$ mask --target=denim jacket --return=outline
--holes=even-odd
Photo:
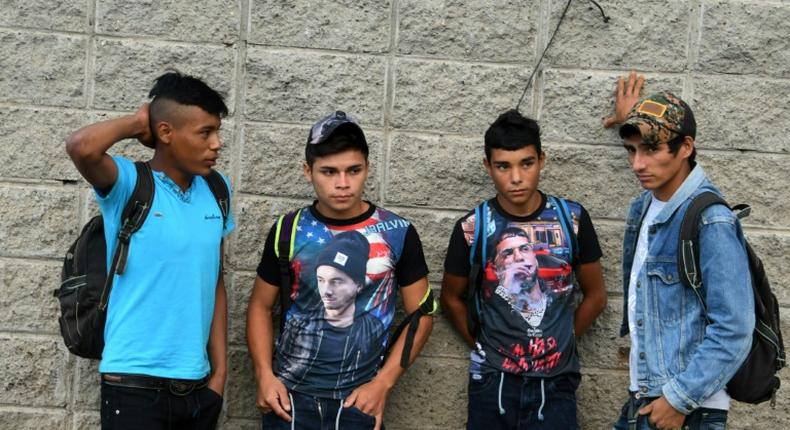
[[[688,415],[708,398],[725,387],[745,359],[751,346],[751,337],[754,327],[754,301],[742,229],[736,216],[724,205],[709,206],[700,217],[699,240],[704,299],[707,305],[710,324],[706,326],[702,307],[696,294],[680,282],[677,263],[678,243],[680,226],[691,199],[705,190],[721,194],[707,178],[702,168],[697,165],[648,228],[649,241],[647,257],[636,281],[636,327],[638,339],[638,396],[655,397],[663,395],[676,410]],[[645,191],[632,202],[627,219],[624,238],[623,269],[624,296],[628,297],[629,280],[641,222],[651,200],[651,192]],[[623,321],[620,332],[622,337],[629,333],[627,299],[623,305]]]

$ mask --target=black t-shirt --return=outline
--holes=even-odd
[[[302,209],[295,223],[296,233],[291,263],[292,283],[290,287],[292,304],[287,313],[283,332],[276,346],[274,368],[276,374],[290,390],[325,398],[344,398],[356,387],[372,379],[378,370],[388,339],[388,330],[394,317],[398,288],[412,284],[427,275],[428,271],[419,237],[411,223],[391,212],[373,205],[362,215],[348,220],[337,220],[323,217],[314,205]],[[257,273],[266,282],[282,288],[279,265],[275,250],[275,223],[267,238]],[[329,323],[344,318],[352,318],[351,325],[341,330]],[[338,349],[342,342],[342,353],[329,353]]]
[[[489,201],[486,258],[486,263],[481,265],[482,275],[481,295],[479,349],[472,352],[470,372],[479,373],[502,371],[530,376],[552,376],[563,373],[578,372],[579,368],[573,326],[575,279],[570,262],[568,240],[563,232],[556,210],[548,204],[546,196],[541,193],[541,206],[533,213],[523,218],[506,213],[494,198]],[[468,277],[470,268],[469,254],[475,227],[474,210],[457,221],[452,232],[445,261],[445,271],[456,276]],[[583,264],[599,260],[602,255],[595,231],[588,213],[579,203],[567,200],[577,238],[578,248],[578,263]]]

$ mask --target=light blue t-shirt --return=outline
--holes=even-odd
[[[131,238],[126,270],[122,275],[115,275],[104,334],[105,344],[99,370],[103,373],[125,373],[184,379],[199,379],[210,373],[207,345],[213,314],[219,270],[221,240],[236,226],[230,212],[224,228],[222,214],[206,181],[201,177],[194,177],[189,189],[184,193],[164,172],[153,171],[155,191],[151,209],[143,225]],[[106,197],[97,192],[96,198],[104,218],[108,268],[116,245],[121,213],[135,186],[137,174],[133,161],[120,157],[113,157],[118,169],[118,178]]]

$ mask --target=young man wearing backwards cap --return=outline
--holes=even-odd
[[[101,429],[214,429],[220,413],[226,374],[226,295],[222,273],[223,239],[235,227],[230,210],[224,226],[222,212],[204,176],[211,172],[222,146],[219,135],[221,120],[228,112],[220,94],[198,79],[172,72],[159,77],[148,96],[154,98],[133,114],[89,125],[73,133],[66,141],[66,150],[81,174],[93,187],[103,216],[109,267],[120,229],[121,214],[137,183],[137,169],[131,160],[106,153],[112,146],[123,139],[136,138],[144,145],[154,149],[153,157],[148,164],[153,171],[154,195],[150,211],[139,231],[131,236],[125,273],[115,276],[110,296],[104,333],[104,347],[99,369],[102,375],[101,396]]]
[[[616,92],[615,115],[604,121],[607,128],[620,123],[619,132],[632,169],[644,190],[632,203],[627,216],[623,255],[624,305],[621,335],[630,334],[631,339],[629,396],[613,429],[694,429],[725,428],[730,401],[725,387],[747,356],[755,323],[753,312],[743,311],[754,307],[752,288],[743,235],[739,221],[729,208],[715,203],[702,212],[699,223],[699,264],[704,282],[702,292],[707,308],[708,324],[700,301],[693,291],[681,283],[677,261],[680,226],[691,200],[702,192],[720,193],[695,161],[696,125],[692,109],[682,100],[670,92],[659,92],[638,100],[644,78],[632,72],[627,82],[620,78]]]
[[[537,122],[513,110],[501,114],[486,131],[483,164],[496,189],[496,196],[458,220],[450,237],[444,267],[441,300],[444,313],[471,349],[468,387],[467,430],[577,429],[576,393],[581,377],[576,341],[606,306],[606,295],[600,260],[602,254],[590,216],[583,206],[575,201],[555,199],[539,190],[539,180],[546,156],[541,147],[540,130]],[[578,290],[584,297],[577,306],[575,294]]]
[[[249,306],[247,327],[249,348],[253,359],[257,384],[256,406],[263,411],[263,429],[380,429],[388,395],[397,380],[421,350],[432,328],[432,298],[426,277],[428,272],[419,236],[409,221],[362,198],[368,171],[368,147],[362,128],[349,116],[339,111],[322,119],[311,128],[305,150],[304,175],[314,188],[316,200],[312,205],[300,209],[293,218],[293,236],[288,263],[288,285],[283,285],[278,246],[280,235],[287,235],[282,216],[272,228],[266,240]],[[410,336],[407,330],[397,338],[387,338],[400,291],[405,309],[419,324]],[[272,312],[283,287],[291,302],[285,312],[283,328],[275,346]]]

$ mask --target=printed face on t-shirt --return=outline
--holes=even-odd
[[[536,275],[538,266],[537,260],[525,232],[505,232],[496,247],[496,254],[494,263],[500,283],[511,295],[517,297],[529,294],[534,287],[538,286]]]
[[[344,326],[352,323],[355,309],[355,299],[361,288],[358,284],[351,279],[346,273],[332,266],[326,265],[317,267],[316,274],[318,287],[321,299],[324,305],[327,317],[333,325],[340,326]]]

